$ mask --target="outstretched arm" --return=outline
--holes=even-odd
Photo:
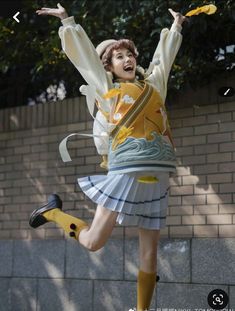
[[[75,23],[73,16],[68,17],[66,10],[58,3],[56,8],[42,8],[35,12],[39,15],[49,15],[54,16],[60,18],[63,25],[59,30],[59,34],[61,41],[62,47],[64,51],[70,60],[83,77],[86,82],[90,85],[94,86],[96,91],[97,98],[95,99],[103,101],[101,104],[106,112],[110,109],[110,103],[102,99],[103,94],[107,93],[108,89],[112,87],[112,82],[110,78],[107,74],[92,43],[84,30],[80,25]]]
[[[111,101],[104,100],[102,97],[103,94],[107,93],[108,89],[113,87],[112,80],[107,74],[92,43],[81,25],[75,23],[73,16],[68,17],[66,10],[58,3],[56,8],[43,8],[35,12],[39,15],[49,15],[57,17],[61,19],[62,25],[59,30],[59,34],[64,52],[86,81],[90,85],[89,92],[93,90],[94,96],[99,102],[100,106],[104,111],[109,112],[111,105]],[[108,125],[106,120],[100,111],[98,110],[94,124],[94,132],[96,135],[100,135],[104,132],[108,132]],[[93,137],[98,153],[102,155],[108,153],[108,136],[102,136],[102,138]],[[88,95],[93,96],[90,93]]]
[[[172,25],[170,30],[165,28],[161,31],[160,40],[154,54],[152,63],[155,64],[153,68],[152,74],[147,78],[147,81],[157,88],[164,102],[165,101],[167,90],[167,84],[170,71],[182,41],[182,37],[181,33],[182,25],[187,18],[180,13],[176,12],[169,8],[169,11],[173,17],[174,21]]]

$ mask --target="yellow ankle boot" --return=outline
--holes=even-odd
[[[55,194],[49,196],[48,203],[34,210],[30,217],[29,223],[31,227],[36,228],[50,221],[54,222],[60,226],[71,237],[78,239],[79,234],[82,229],[89,227],[87,223],[77,218],[66,213],[62,212],[62,202],[59,196]]]

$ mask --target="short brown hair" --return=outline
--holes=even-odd
[[[115,50],[117,50],[121,48],[125,48],[131,51],[131,52],[136,59],[138,55],[138,52],[133,41],[126,39],[121,39],[109,45],[104,52],[100,57],[105,69],[105,70],[109,70],[109,68],[111,64],[113,52]]]

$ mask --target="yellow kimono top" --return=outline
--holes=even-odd
[[[158,92],[151,85],[144,81],[139,82],[137,81],[133,83],[123,82],[115,83],[116,102],[113,106],[109,116],[109,122],[115,125],[110,133],[110,138],[108,156],[108,166],[109,172],[118,173],[147,170],[174,171],[176,162],[173,143],[169,124],[164,104]]]

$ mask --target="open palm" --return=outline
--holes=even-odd
[[[58,8],[46,8],[44,7],[39,10],[38,10],[35,12],[39,15],[49,15],[53,16],[58,17],[61,19],[63,19],[67,17],[68,17],[68,15],[65,9],[66,8],[63,8],[60,4],[59,2],[57,5]]]

